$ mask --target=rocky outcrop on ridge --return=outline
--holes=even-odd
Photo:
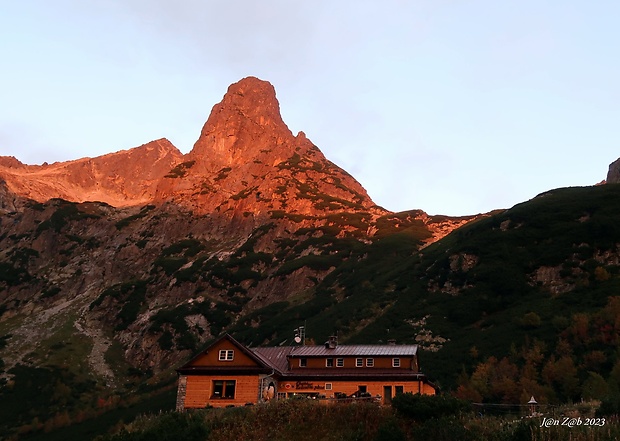
[[[612,162],[609,166],[608,175],[607,173],[606,183],[620,183],[620,159],[615,160],[617,161]]]
[[[153,198],[159,181],[181,160],[183,154],[166,139],[160,139],[132,149],[117,152],[94,158],[84,158],[66,162],[38,165],[26,165],[12,157],[0,157],[0,178],[4,179],[9,189],[16,194],[39,202],[43,202],[56,198],[64,199],[72,202],[101,201],[117,207],[136,206],[150,202]]]

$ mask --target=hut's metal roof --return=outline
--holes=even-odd
[[[385,356],[413,356],[417,354],[418,345],[339,345],[334,348],[330,348],[323,345],[318,345],[314,346],[306,346],[294,347],[290,354],[291,357],[360,357]]]
[[[288,371],[288,361],[287,357],[293,348],[289,346],[284,346],[282,347],[263,347],[251,348],[250,350],[266,364],[271,366],[281,373]]]
[[[288,360],[290,358],[321,357],[330,358],[353,357],[358,357],[362,358],[383,356],[388,357],[411,357],[417,355],[418,345],[340,345],[333,348],[329,348],[322,345],[312,346],[293,346],[271,347],[259,347],[250,349],[261,361],[282,373],[289,371]]]

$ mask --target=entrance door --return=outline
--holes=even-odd
[[[391,404],[392,398],[392,386],[384,386],[383,389],[383,404]]]

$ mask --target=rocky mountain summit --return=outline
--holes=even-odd
[[[232,85],[222,101],[214,107],[192,151],[184,156],[166,139],[156,140],[136,148],[93,158],[36,166],[25,165],[13,157],[0,157],[0,175],[12,193],[40,202],[55,198],[74,202],[99,201],[117,207],[172,203],[200,213],[228,212],[229,217],[245,212],[265,217],[270,209],[310,215],[320,212],[351,211],[370,211],[380,216],[389,212],[376,206],[359,183],[346,172],[326,159],[320,150],[301,132],[295,137],[282,120],[273,85],[250,76]]]
[[[282,120],[274,88],[269,83],[250,77],[230,86],[222,101],[214,107],[192,150],[183,160],[158,186],[156,202],[170,201],[188,207],[198,213],[228,213],[229,217],[245,213],[265,219],[270,211],[281,210],[291,213],[307,215],[330,212],[357,211],[369,211],[377,215],[384,215],[388,211],[376,206],[359,183],[346,172],[326,159],[319,149],[301,132],[295,137]]]

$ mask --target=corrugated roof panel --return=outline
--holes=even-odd
[[[413,356],[417,354],[418,345],[340,345],[333,348],[327,348],[323,345],[318,345],[314,346],[306,346],[294,347],[290,354],[293,357],[333,357],[356,356],[364,357],[371,356]]]
[[[286,372],[286,379],[307,378],[321,378],[325,379],[340,378],[356,378],[385,377],[415,379],[425,377],[422,373],[413,371],[409,369],[389,368],[321,368],[308,369],[305,368],[301,369],[296,369]]]
[[[288,362],[287,357],[293,348],[289,346],[284,346],[282,347],[263,347],[251,348],[251,351],[263,361],[277,370],[281,372],[284,372],[288,370]]]
[[[305,357],[375,357],[384,356],[388,357],[411,356],[416,355],[418,347],[417,345],[341,345],[334,348],[327,348],[323,345],[315,345],[311,346],[294,346],[272,347],[263,347],[251,348],[250,350],[265,363],[277,370],[283,373],[288,371],[288,357],[298,358]]]

